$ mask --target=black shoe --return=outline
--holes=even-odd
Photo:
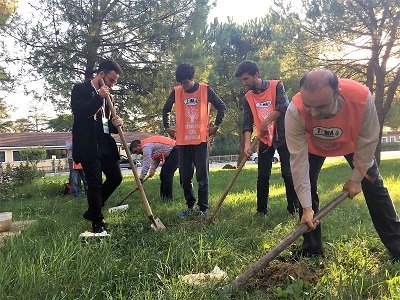
[[[92,226],[92,232],[95,233],[102,233],[102,232],[106,231],[106,230],[103,225],[103,223],[93,223]]]
[[[106,223],[106,222],[103,218],[100,224],[104,229],[104,230],[108,230],[108,223]]]

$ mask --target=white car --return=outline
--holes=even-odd
[[[280,161],[280,157],[277,151],[275,150],[273,158],[272,157],[272,162],[274,163],[278,163]],[[258,152],[255,152],[250,156],[250,160],[255,162],[257,165],[258,161]]]

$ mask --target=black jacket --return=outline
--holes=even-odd
[[[74,118],[72,133],[73,137],[73,158],[75,162],[93,161],[97,159],[100,151],[103,156],[107,156],[107,158],[115,161],[119,160],[119,153],[115,141],[111,135],[103,132],[102,128],[102,115],[101,108],[103,104],[103,98],[100,97],[92,86],[90,81],[74,85],[71,95],[71,106]],[[117,129],[109,119],[108,124],[110,133],[118,133]],[[110,111],[106,105],[105,110],[105,116],[110,119]]]

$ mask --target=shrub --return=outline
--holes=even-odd
[[[22,162],[19,166],[12,168],[10,164],[6,164],[5,168],[0,163],[0,201],[4,200],[9,193],[15,188],[15,185],[21,185],[25,184],[30,183],[39,178],[44,176],[44,171],[37,169],[35,165],[30,165],[27,161],[24,165]]]
[[[33,182],[34,180],[44,176],[45,172],[42,170],[38,170],[37,167],[26,162],[25,164],[22,163],[18,166],[17,166],[13,169],[12,176],[14,183],[21,184],[25,184]]]
[[[6,166],[7,167],[3,168],[3,164],[0,164],[0,201],[5,196],[12,190],[13,186],[13,182],[12,169],[10,165],[11,164],[6,164]]]

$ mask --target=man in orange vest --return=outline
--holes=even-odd
[[[374,225],[383,243],[387,248],[395,260],[400,260],[400,222],[391,199],[380,175],[374,156],[375,149],[379,139],[379,124],[375,106],[374,98],[367,87],[355,81],[348,79],[338,79],[335,73],[325,69],[308,72],[300,81],[300,92],[295,95],[288,109],[285,120],[287,144],[291,155],[291,164],[295,188],[302,207],[300,213],[301,223],[306,223],[312,231],[305,234],[302,248],[295,256],[308,256],[319,255],[323,253],[321,233],[321,227],[318,221],[313,223],[313,214],[319,210],[319,200],[317,192],[317,184],[319,173],[326,157],[333,156],[344,156],[352,169],[350,177],[343,186],[343,190],[349,192],[349,198],[354,198],[362,189]]]
[[[254,122],[257,130],[257,136],[259,140],[258,159],[257,198],[257,211],[255,216],[265,217],[267,213],[267,208],[269,192],[269,183],[272,165],[272,160],[276,149],[279,154],[281,162],[281,173],[285,184],[287,203],[287,209],[291,215],[294,215],[299,206],[298,198],[294,189],[290,167],[290,157],[285,140],[284,118],[289,102],[282,82],[277,80],[262,80],[259,75],[259,69],[256,63],[252,61],[246,60],[239,65],[235,73],[236,77],[240,78],[242,85],[246,87],[248,91],[243,99],[243,111],[244,115],[243,124],[244,152],[249,158],[252,154],[251,143],[251,138]]]
[[[173,180],[174,174],[179,164],[179,158],[175,140],[161,135],[156,135],[142,140],[135,140],[131,142],[130,147],[131,153],[140,154],[143,156],[143,161],[141,173],[139,178],[142,182],[149,172],[149,177],[153,177],[157,168],[161,164],[162,166],[160,176],[161,185],[160,186],[160,195],[163,200],[173,200]]]
[[[198,184],[198,195],[199,217],[204,219],[207,215],[208,203],[208,137],[216,134],[219,126],[223,119],[226,108],[224,103],[208,85],[194,81],[194,75],[195,71],[193,65],[182,63],[176,68],[176,79],[179,85],[174,88],[170,94],[168,99],[163,108],[163,124],[170,136],[176,139],[179,155],[179,168],[181,179],[181,183],[188,208],[177,214],[181,217],[185,217],[193,213],[196,200],[193,190],[192,180],[194,172],[194,168],[196,168],[196,177]],[[209,126],[209,102],[217,109],[217,115],[213,126]],[[169,114],[175,104],[175,115],[176,122],[175,130],[171,128],[169,122]]]

